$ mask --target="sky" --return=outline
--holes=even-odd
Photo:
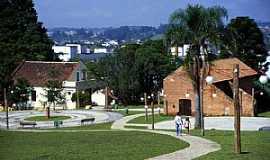
[[[228,10],[229,18],[232,18],[238,16],[249,16],[259,22],[270,22],[270,0],[34,0],[35,8],[37,10],[39,21],[43,22],[45,26],[50,28],[55,27],[88,27],[92,28],[97,27],[116,27],[126,25],[131,25],[136,26],[140,25],[155,26],[168,23],[169,15],[174,11],[179,8],[185,9],[188,4],[200,4],[206,7],[210,7],[216,5],[223,6]]]

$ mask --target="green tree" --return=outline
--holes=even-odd
[[[225,8],[217,6],[206,8],[200,5],[189,5],[185,10],[179,9],[172,13],[169,20],[169,27],[167,31],[167,39],[171,41],[171,44],[187,43],[191,45],[187,55],[185,59],[185,65],[189,72],[194,83],[195,101],[195,128],[201,128],[201,118],[202,92],[203,82],[205,75],[208,58],[209,48],[209,43],[214,44],[218,44],[220,37],[220,32],[224,29],[223,21],[227,16],[227,12]]]
[[[14,103],[15,103],[17,108],[26,107],[26,104],[29,99],[30,96],[33,89],[25,79],[18,79],[16,83],[13,87],[10,95],[9,98],[13,104]]]
[[[53,60],[52,41],[48,37],[46,33],[46,29],[41,25],[43,24],[37,21],[37,14],[34,8],[32,0],[1,0],[0,3],[0,51],[1,49],[0,58],[0,87],[1,91],[10,84],[11,79],[11,73],[22,60]]]
[[[267,54],[262,33],[254,20],[249,18],[250,17],[235,17],[237,18],[231,20],[229,24],[228,24],[224,33],[223,40],[224,44],[222,47],[222,51],[220,55],[220,57],[236,57],[253,68],[257,68],[258,66],[258,62],[260,62],[264,61]]]
[[[56,78],[59,76],[59,72],[56,69],[52,68],[51,68],[49,72],[49,74],[50,80],[47,81],[46,86],[44,90],[45,91],[45,95],[44,95],[47,99],[48,104],[49,102],[49,108],[53,103],[53,108],[55,111],[56,104],[64,104],[65,102],[65,94],[63,92],[62,81],[60,81]]]
[[[78,97],[79,99],[80,108],[81,107],[85,107],[87,105],[91,105],[91,97],[90,93],[86,91],[84,92],[79,91],[78,93],[76,92],[72,94],[72,99],[71,97],[72,102],[76,102],[77,100]]]
[[[165,77],[172,71],[176,69],[175,65],[170,63],[171,56],[166,54],[164,46],[162,40],[158,41],[148,41],[141,45],[135,44],[127,44],[126,46],[119,49],[114,56],[107,57],[96,64],[89,64],[88,67],[90,75],[94,75],[95,79],[102,81],[104,81],[107,86],[114,91],[114,95],[118,97],[125,105],[133,103],[137,103],[144,92],[149,94],[161,90],[162,86],[162,82]]]

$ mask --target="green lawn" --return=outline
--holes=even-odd
[[[254,159],[263,160],[269,160],[270,156],[270,151],[269,153],[270,145],[270,132],[252,131],[241,132],[241,139],[242,151],[243,153],[239,155],[234,153],[233,142],[234,135],[232,131],[220,131],[210,130],[205,132],[205,138],[209,139],[218,143],[221,144],[222,149],[219,151],[208,154],[197,159],[204,160],[230,160],[234,159],[241,160],[256,160]],[[193,136],[194,135],[200,135],[200,131],[192,131]]]
[[[144,103],[143,105],[130,105],[126,106],[120,105],[117,107],[120,109],[125,109],[126,107],[130,109],[140,109],[138,108],[142,109],[143,108],[144,110],[145,105],[144,107]],[[161,109],[163,106],[163,104],[160,104]],[[159,105],[155,104],[155,108]]]
[[[144,124],[151,124],[152,122],[152,115],[149,115],[148,117],[148,121],[145,120],[145,116],[141,116],[131,120],[132,121],[127,122],[129,123]],[[168,120],[172,120],[175,118],[172,116],[167,116],[163,114],[157,115],[159,114],[155,114],[154,116],[154,120],[155,124],[157,122]]]
[[[117,107],[120,109],[125,109],[127,106],[127,108],[132,109],[144,108],[144,105],[130,105],[126,106],[120,105]]]
[[[66,116],[51,116],[48,120],[46,116],[33,116],[31,117],[26,118],[23,120],[32,121],[52,121],[59,120],[63,120],[71,118],[72,117]]]
[[[144,113],[144,111],[130,111],[129,109],[128,114],[127,114],[125,110],[117,110],[119,111],[115,111],[117,112],[123,115],[123,116],[127,116],[137,114]]]
[[[110,123],[103,123],[99,124],[87,125],[80,126],[70,127],[54,128],[56,130],[110,130],[111,128],[112,122],[108,122]]]
[[[266,111],[268,112],[259,113],[258,116],[261,117],[269,117],[270,119],[270,111]]]
[[[124,126],[125,128],[136,129],[149,129],[145,126]]]
[[[3,160],[55,160],[61,159],[68,160],[78,159],[79,160],[85,160],[94,159],[101,160],[105,159],[116,160],[141,160],[167,153],[170,153],[188,146],[187,144],[169,136],[150,133],[138,132],[117,131],[97,132],[88,132],[66,133],[55,132],[53,133],[42,133],[20,132],[9,132],[0,130],[0,159]]]

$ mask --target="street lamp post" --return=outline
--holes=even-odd
[[[7,90],[8,89],[4,88],[4,102],[6,110],[6,128],[8,131],[9,127],[9,114],[8,111],[9,113],[8,108],[7,95]]]
[[[147,123],[148,120],[148,112],[147,99],[147,95],[148,94],[144,93],[144,97],[145,105],[144,104],[145,112],[145,119]]]
[[[150,98],[151,100],[151,104],[152,118],[152,130],[154,130],[154,94],[152,93]]]

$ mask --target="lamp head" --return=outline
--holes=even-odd
[[[205,80],[206,80],[207,84],[212,84],[214,80],[213,76],[207,76]]]
[[[259,82],[262,84],[266,84],[268,81],[268,79],[266,75],[261,75],[259,78]]]

